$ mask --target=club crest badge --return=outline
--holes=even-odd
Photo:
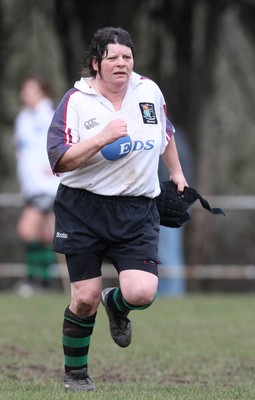
[[[139,103],[140,109],[141,111],[144,124],[158,124],[157,119],[155,111],[154,104],[152,103]]]

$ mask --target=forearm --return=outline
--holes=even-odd
[[[169,171],[169,174],[178,173],[179,173],[183,174],[182,169],[181,163],[180,162],[178,153],[174,136],[172,136],[170,141],[169,141],[164,153],[162,154],[162,158]]]
[[[83,166],[86,162],[98,152],[105,144],[101,136],[97,135],[97,136],[91,138],[84,141],[78,143],[70,147],[62,156],[59,160],[56,166],[55,171],[60,173],[65,172],[71,171]]]
[[[106,145],[114,142],[120,138],[127,135],[127,126],[124,120],[120,119],[115,120],[111,121],[105,126],[101,132],[94,136],[90,138],[80,142],[70,147],[62,156],[59,160],[55,168],[55,172],[64,172],[71,171],[83,166],[86,162]]]
[[[169,171],[169,179],[173,181],[178,187],[178,191],[182,192],[185,186],[189,186],[184,176],[177,149],[174,137],[173,135],[166,148],[164,153],[162,154],[162,158]]]

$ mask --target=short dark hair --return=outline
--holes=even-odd
[[[88,50],[85,55],[83,67],[81,73],[84,78],[89,76],[96,77],[96,72],[92,66],[92,62],[95,58],[98,63],[99,73],[101,69],[101,64],[103,57],[108,51],[107,44],[116,44],[116,43],[127,46],[131,49],[133,57],[134,59],[134,46],[133,42],[129,33],[123,29],[119,27],[106,27],[96,31],[93,37],[90,45]]]

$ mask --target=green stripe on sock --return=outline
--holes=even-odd
[[[80,348],[88,346],[90,342],[90,336],[88,337],[81,338],[77,338],[65,336],[63,336],[62,339],[62,344],[65,346],[75,348]]]
[[[113,299],[116,306],[120,312],[126,311],[127,310],[123,310],[123,309],[119,304],[117,298],[119,290],[119,288],[117,288],[113,293]],[[123,299],[123,296],[122,297]]]
[[[75,319],[69,318],[65,316],[64,318],[69,321],[77,325],[85,327],[94,327],[95,325],[95,323],[89,324],[79,322],[74,320]]]
[[[72,357],[65,355],[64,357],[65,365],[69,367],[78,367],[82,366],[87,365],[87,362],[88,356],[86,355],[79,357]]]

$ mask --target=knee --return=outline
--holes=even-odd
[[[148,306],[153,303],[154,300],[156,295],[156,288],[145,287],[141,287],[136,290],[134,289],[136,288],[132,288],[125,293],[123,293],[123,296],[126,301],[130,304],[141,307],[146,306]]]
[[[79,293],[74,296],[72,296],[72,299],[70,307],[71,311],[75,313],[79,318],[83,319],[88,317],[94,314],[97,310],[100,300],[100,296],[95,295],[87,293],[83,294]]]
[[[120,286],[123,297],[126,302],[134,306],[141,307],[149,306],[154,300],[157,292],[158,280],[157,276],[153,274],[144,271],[136,270],[129,270],[125,271],[122,271],[120,275]]]
[[[88,301],[81,299],[76,299],[76,301],[71,303],[71,309],[79,318],[83,319],[93,314],[92,309],[93,311],[93,304],[89,301]]]

